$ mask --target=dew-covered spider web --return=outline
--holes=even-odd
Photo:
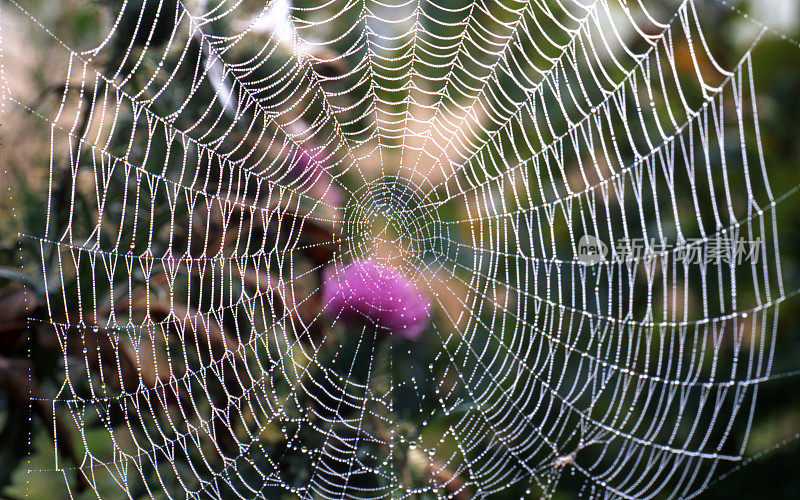
[[[723,1],[569,0],[329,0],[239,0],[63,2],[103,29],[101,37],[39,13],[39,2],[8,0],[2,8],[4,53],[31,38],[46,40],[47,52],[30,56],[54,87],[21,90],[5,79],[2,105],[46,130],[45,150],[31,152],[45,171],[47,203],[40,230],[22,235],[35,243],[37,270],[46,287],[46,316],[33,326],[51,330],[63,382],[46,400],[63,422],[53,439],[79,442],[78,464],[57,455],[50,474],[62,474],[68,491],[76,493],[74,471],[100,497],[283,498],[464,498],[509,495],[549,496],[563,490],[588,497],[692,497],[743,457],[760,385],[771,377],[779,304],[794,291],[784,289],[774,211],[793,186],[777,185],[763,154],[753,52],[770,28],[748,19],[743,42],[731,47],[714,41],[715,22],[732,11]],[[404,277],[429,304],[418,337],[386,329],[381,311],[349,319],[329,309],[324,290],[355,261]],[[365,293],[383,305],[402,293],[389,285]]]

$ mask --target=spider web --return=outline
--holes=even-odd
[[[24,235],[37,242],[51,328],[63,354],[64,382],[52,399],[54,411],[65,412],[84,451],[81,473],[99,496],[110,486],[125,496],[268,497],[281,492],[307,498],[455,497],[486,496],[520,485],[527,494],[551,495],[562,486],[588,496],[691,496],[703,490],[721,466],[742,459],[760,384],[770,378],[779,303],[786,297],[779,263],[775,197],[762,152],[751,53],[766,27],[758,26],[750,44],[738,54],[711,51],[703,12],[719,3],[590,0],[478,1],[439,0],[294,2],[127,0],[114,7],[105,39],[73,42],[13,0],[2,10],[52,42],[48,72],[61,82],[53,109],[36,108],[7,88],[3,100],[49,127],[47,222],[41,233]],[[433,302],[432,320],[420,343],[386,342],[370,323],[353,328],[322,313],[320,273],[357,259],[376,258],[374,228],[386,218],[398,222],[390,242],[401,248],[391,259]],[[586,235],[606,245],[605,258],[586,263]],[[308,243],[303,236],[318,227],[332,227],[332,241]],[[336,249],[321,263],[302,256],[330,242]],[[754,246],[739,260],[742,240]],[[641,245],[632,255],[619,242]],[[727,241],[718,259],[707,257]],[[54,471],[71,469],[58,458]]]

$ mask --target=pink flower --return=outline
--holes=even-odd
[[[390,266],[379,264],[372,260],[360,260],[351,263],[335,272],[330,269],[325,270],[322,297],[325,313],[349,323],[360,315],[383,329],[415,341],[429,323],[430,303],[406,277]]]
[[[297,156],[295,162],[290,171],[290,176],[291,180],[300,179],[305,182],[313,177],[318,177],[323,173],[324,169],[323,164],[320,163],[319,154],[304,148],[297,150]]]
[[[327,167],[322,160],[322,154],[319,152],[313,152],[307,149],[301,149],[296,161],[289,174],[291,180],[299,185],[308,186],[308,191],[306,194],[312,198],[321,200],[328,205],[335,207],[340,207],[343,201],[343,196],[341,190],[332,179]]]

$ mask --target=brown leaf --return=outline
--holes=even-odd
[[[341,76],[347,73],[347,67],[343,57],[331,50],[323,47],[315,46],[309,49],[309,54],[313,61],[313,66],[316,72],[325,77],[336,77]]]
[[[458,500],[465,500],[471,497],[465,485],[464,480],[449,470],[443,465],[437,462],[433,461],[428,464],[427,471],[431,484],[438,488],[444,488],[450,498]]]
[[[125,345],[112,339],[107,329],[92,325],[72,325],[66,331],[66,346],[67,354],[80,359],[85,358],[91,367],[95,368],[100,374],[106,383],[119,393],[135,391],[141,385],[150,389],[156,387],[159,381],[152,371],[143,369],[142,364],[138,362],[133,352]]]
[[[40,302],[34,293],[22,286],[13,285],[7,287],[0,291],[0,337],[2,341],[0,348],[3,352],[8,352],[23,345],[28,334],[28,319],[30,314],[40,306]]]
[[[216,255],[221,250],[224,255],[240,255],[251,254],[262,248],[294,248],[309,259],[316,265],[322,265],[330,261],[340,238],[329,224],[304,217],[287,207],[276,204],[269,207],[256,206],[252,201],[236,204],[217,201],[196,209],[192,216],[183,222],[187,237],[191,232],[191,243],[188,249],[189,256],[196,258],[202,256]],[[175,243],[174,250],[180,252],[185,250],[186,242],[179,241]]]

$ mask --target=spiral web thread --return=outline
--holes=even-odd
[[[14,0],[2,8],[30,30],[48,36],[62,59],[48,64],[63,84],[53,110],[33,107],[6,88],[5,106],[24,110],[51,131],[48,222],[42,234],[27,234],[40,248],[52,328],[64,352],[65,382],[51,400],[55,412],[65,412],[85,448],[83,474],[99,495],[103,476],[124,494],[257,498],[273,487],[305,498],[490,495],[520,482],[545,495],[556,492],[566,473],[579,478],[581,494],[630,497],[700,493],[722,464],[742,458],[759,385],[770,377],[778,305],[784,298],[774,215],[776,203],[761,149],[751,58],[752,47],[722,63],[707,45],[701,2],[660,3],[575,0],[518,2],[410,1],[252,2],[147,2],[166,12],[174,29],[160,44],[131,24],[125,1],[106,39],[88,49],[76,48]],[[341,266],[360,252],[349,230],[359,225],[328,195],[337,191],[363,214],[389,211],[405,221],[415,258],[403,257],[402,267],[432,296],[434,318],[427,334],[440,346],[431,365],[436,394],[428,420],[444,421],[433,444],[420,438],[406,442],[408,460],[427,461],[433,479],[411,487],[394,465],[399,431],[390,394],[401,389],[417,391],[417,380],[390,377],[384,392],[310,369],[337,348],[311,336],[323,313],[305,313],[321,286],[305,284],[321,267],[296,267],[302,227],[330,223],[340,237],[332,265]],[[678,252],[685,242],[705,251],[722,238],[758,242],[750,258],[688,263]],[[403,361],[405,353],[395,350],[388,361],[377,354],[379,332],[366,327],[347,331],[369,355],[368,369]],[[591,266],[580,261],[580,240],[588,234],[610,246],[609,259]],[[112,444],[110,455],[92,449],[88,421],[100,422]],[[645,254],[615,260],[614,241],[643,239]],[[283,460],[288,454],[305,459],[309,473],[299,482],[290,479]],[[68,213],[53,205],[64,160]],[[265,245],[254,233],[281,223],[279,243]],[[303,150],[311,150],[319,169],[297,175]],[[280,432],[289,444],[282,451],[267,447],[261,437]],[[122,373],[130,358],[136,381],[105,379],[104,373]],[[121,30],[143,43],[124,43],[105,66]],[[298,440],[301,427],[321,437],[316,447]],[[88,188],[89,207],[78,212],[75,193]],[[173,244],[182,230],[196,239],[182,249]],[[84,360],[68,356],[73,342],[82,347]],[[223,403],[210,403],[212,387],[224,393]],[[71,466],[58,459],[52,472],[66,473]],[[118,367],[92,376],[92,364]],[[229,245],[211,242],[213,228]],[[189,455],[192,467],[175,465]],[[233,316],[236,328],[220,329]]]

